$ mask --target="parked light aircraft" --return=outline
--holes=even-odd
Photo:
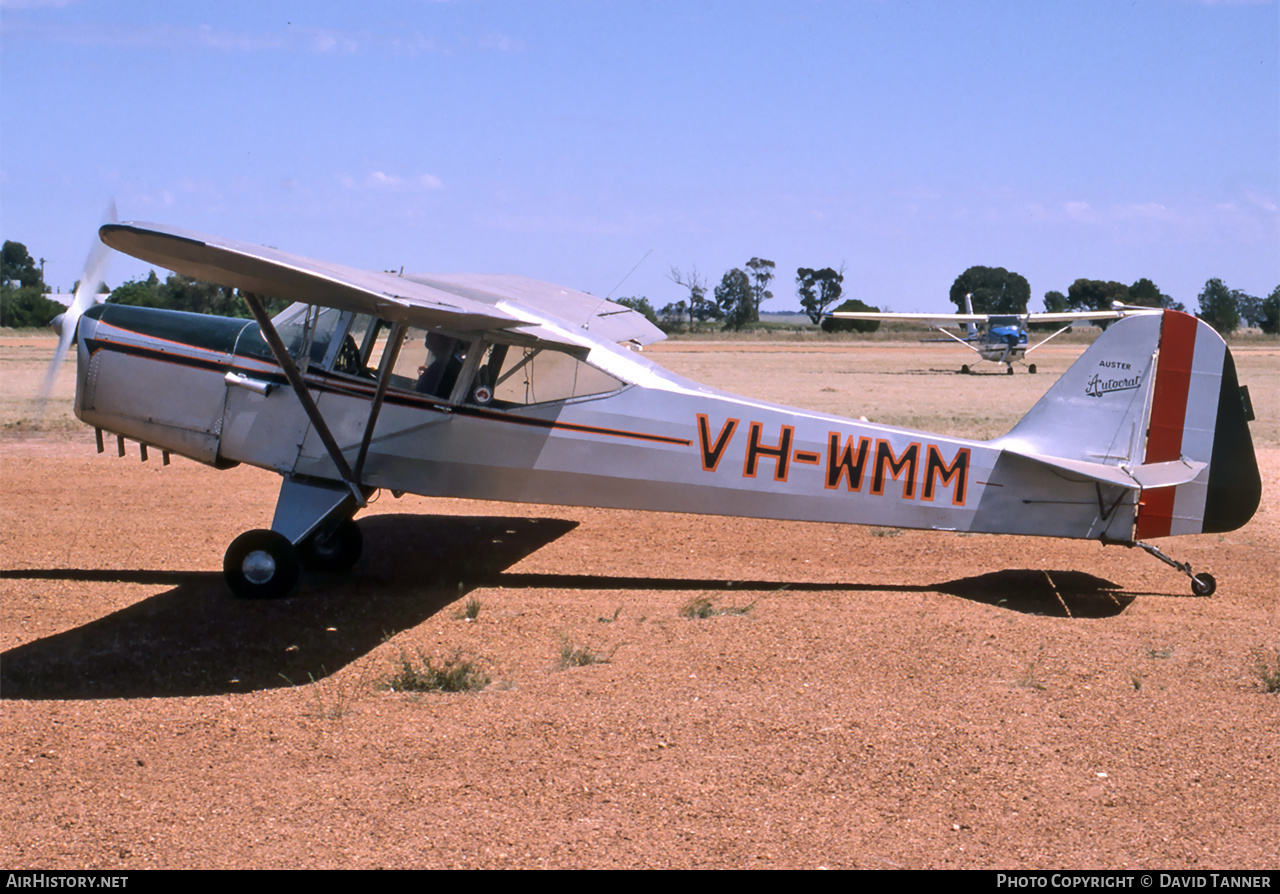
[[[1114,320],[1135,313],[1159,313],[1158,309],[1116,305],[1109,311],[1006,314],[974,314],[970,295],[966,295],[966,313],[942,314],[879,312],[834,312],[830,316],[847,319],[916,322],[928,325],[954,341],[979,354],[979,360],[1005,364],[1007,374],[1014,374],[1013,364],[1024,362],[1025,356],[1067,330],[1076,322]],[[1032,323],[1066,324],[1034,345],[1029,345],[1028,328]],[[949,331],[947,327],[964,326],[967,336],[962,338]],[[1029,373],[1037,373],[1036,364],[1026,365]],[[961,366],[960,373],[969,374],[970,365]]]
[[[293,591],[301,568],[349,569],[359,557],[363,538],[353,518],[378,488],[423,495],[1087,539],[1140,547],[1190,577],[1193,593],[1213,593],[1214,579],[1166,556],[1144,539],[1232,530],[1248,522],[1260,501],[1260,480],[1232,357],[1215,332],[1186,313],[1162,312],[1123,319],[1100,337],[1006,436],[974,441],[858,421],[735,396],[679,377],[647,360],[637,349],[664,336],[641,315],[604,299],[522,277],[497,275],[405,275],[365,272],[151,223],[111,223],[99,230],[104,244],[165,268],[239,289],[256,322],[120,305],[74,306],[59,322],[64,341],[78,334],[76,415],[102,432],[137,441],[144,460],[148,446],[222,468],[246,462],[284,477],[271,526],[240,535],[225,552],[223,573],[232,592],[243,597],[276,597]],[[264,312],[260,294],[297,302],[272,319]]]

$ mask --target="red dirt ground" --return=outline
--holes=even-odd
[[[0,726],[3,790],[0,864],[13,868],[282,867],[988,867],[1277,868],[1280,864],[1280,695],[1265,693],[1259,663],[1276,670],[1280,448],[1263,444],[1264,505],[1248,527],[1228,535],[1167,540],[1167,551],[1218,577],[1214,598],[1191,598],[1185,578],[1138,551],[1083,543],[382,496],[362,519],[367,551],[352,574],[305,578],[297,596],[269,604],[234,601],[220,583],[221,552],[240,531],[268,523],[279,479],[250,468],[218,472],[178,458],[170,467],[95,454],[91,430],[2,438]],[[480,693],[406,694],[384,688],[404,657],[474,657],[493,679]],[[690,621],[678,613],[695,596],[750,611]],[[565,669],[559,660],[566,647],[589,650],[599,662]],[[474,622],[459,617],[469,598],[481,604]]]

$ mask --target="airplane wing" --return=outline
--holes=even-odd
[[[833,312],[828,315],[836,318],[847,319],[918,322],[934,326],[950,326],[974,323],[984,323],[988,321],[989,314],[942,314],[879,312]]]
[[[665,339],[665,334],[637,311],[579,291],[522,276],[490,274],[414,274],[405,278],[459,297],[484,303],[516,306],[548,315],[584,330],[597,339],[614,342],[632,341],[642,345]],[[528,332],[539,328],[529,326]]]
[[[539,340],[581,347],[584,341],[633,341],[645,345],[666,337],[639,312],[576,291],[520,277],[456,275],[414,277],[360,270],[291,254],[272,248],[218,238],[158,224],[126,222],[106,225],[99,230],[102,241],[110,247],[184,275],[275,298],[372,314],[384,319],[425,327],[441,327],[464,331],[507,329]]]
[[[1125,309],[1105,311],[1064,312],[1054,313],[1045,312],[1023,314],[1023,319],[1029,323],[1065,323],[1089,320],[1113,320],[1140,313],[1161,313],[1161,308],[1138,308],[1130,307]]]
[[[829,316],[846,319],[919,322],[934,326],[953,326],[974,323],[986,323],[995,318],[1016,318],[1024,324],[1031,323],[1065,323],[1090,320],[1114,320],[1137,313],[1160,312],[1159,308],[1127,308],[1114,310],[1052,313],[1045,312],[1016,314],[993,313],[989,314],[971,314],[965,313],[943,314],[880,312],[832,312]]]

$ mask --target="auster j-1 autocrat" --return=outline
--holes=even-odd
[[[378,488],[433,496],[1084,539],[1141,547],[1190,577],[1193,592],[1207,596],[1216,583],[1144,541],[1174,535],[1229,531],[1247,523],[1260,502],[1260,481],[1247,422],[1252,418],[1230,354],[1219,335],[1190,315],[1168,311],[1123,318],[1097,339],[1008,434],[985,442],[947,437],[761,402],[700,385],[661,368],[637,351],[664,336],[636,311],[580,292],[510,275],[402,275],[361,271],[154,224],[113,222],[99,230],[104,244],[170,270],[238,289],[255,318],[251,321],[78,300],[59,322],[64,344],[78,334],[76,415],[98,430],[142,446],[222,468],[245,462],[284,477],[270,528],[246,532],[225,551],[224,574],[232,592],[244,597],[276,597],[293,591],[302,567],[331,571],[355,565],[363,539],[354,517]],[[296,302],[272,319],[265,313],[260,295]]]

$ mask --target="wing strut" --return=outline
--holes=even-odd
[[[1074,323],[1070,323],[1062,327],[1051,335],[1028,348],[1024,352],[1024,356],[1053,339],[1064,332],[1068,331],[1073,327]],[[1024,324],[1023,328],[1027,329],[1027,324]]]
[[[378,374],[378,383],[361,443],[353,476],[358,484],[364,466],[376,423],[390,380],[390,372],[394,367],[408,327],[405,322],[398,322],[393,325],[387,345],[383,353]]]
[[[966,340],[962,339],[940,326],[933,325],[935,326],[931,327],[955,341],[977,353],[981,353],[978,348],[976,348]]]
[[[366,507],[367,501],[351,469],[307,388],[300,372],[289,354],[256,294],[245,291],[240,292],[259,326],[261,333],[284,372],[343,480],[352,493],[360,507]]]

